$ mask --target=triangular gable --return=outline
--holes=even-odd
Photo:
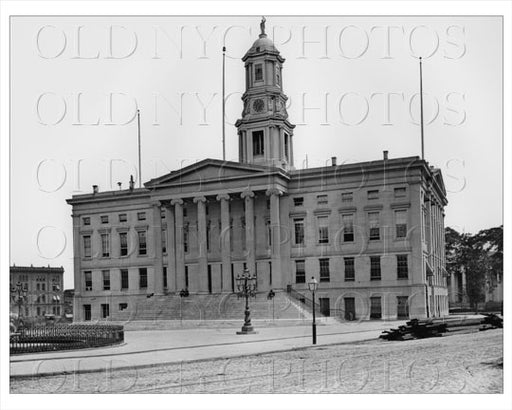
[[[267,172],[272,170],[272,168],[262,166],[245,164],[241,163],[211,159],[206,159],[196,163],[185,167],[181,169],[151,180],[144,184],[146,188],[176,183],[193,182],[202,182],[221,178],[238,177],[244,177],[256,175]]]
[[[433,173],[434,179],[441,189],[444,195],[446,195],[446,190],[444,182],[441,171],[440,169],[436,168]]]

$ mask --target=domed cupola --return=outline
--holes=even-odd
[[[294,125],[288,122],[288,115],[286,109],[287,96],[283,93],[282,84],[282,66],[285,60],[265,32],[265,18],[263,17],[260,24],[261,34],[241,60],[245,62],[246,78],[246,90],[242,97],[244,106],[241,118],[235,124],[238,129],[239,141],[239,157],[241,162],[280,167],[287,169],[293,168],[293,145],[292,140]]]

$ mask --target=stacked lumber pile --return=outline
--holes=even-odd
[[[413,319],[400,326],[397,328],[383,331],[379,338],[386,340],[407,340],[431,337],[461,333],[469,333],[473,332],[499,328],[503,328],[503,320],[501,316],[493,314],[489,314],[482,318],[473,318],[461,317],[437,319]]]
[[[430,337],[440,336],[447,331],[447,324],[440,321],[435,321],[431,319],[421,320],[413,319],[398,327],[399,328],[384,331],[379,337],[386,340],[407,340]]]
[[[484,316],[484,318],[481,323],[481,327],[478,330],[483,331],[491,329],[503,328],[503,320],[502,316],[494,314],[489,314]]]

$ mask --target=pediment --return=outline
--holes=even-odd
[[[173,185],[179,183],[196,183],[201,184],[208,181],[222,180],[228,178],[241,179],[247,177],[260,175],[272,170],[272,168],[256,165],[210,159],[206,159],[195,164],[190,165],[179,170],[174,171],[161,177],[156,178],[149,181],[144,184],[146,188],[155,188],[162,186]]]

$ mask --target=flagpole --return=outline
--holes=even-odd
[[[227,47],[223,46],[222,51],[223,51],[222,62],[222,146],[223,160],[225,161],[225,127],[225,56],[226,48]]]
[[[141,110],[137,109],[137,114],[138,134],[138,170],[139,188],[143,187],[142,186],[141,167],[141,142],[140,123],[140,111]]]
[[[420,80],[420,116],[421,138],[421,157],[423,161],[424,159],[424,128],[423,107],[423,96],[422,75],[422,57],[419,57]]]

